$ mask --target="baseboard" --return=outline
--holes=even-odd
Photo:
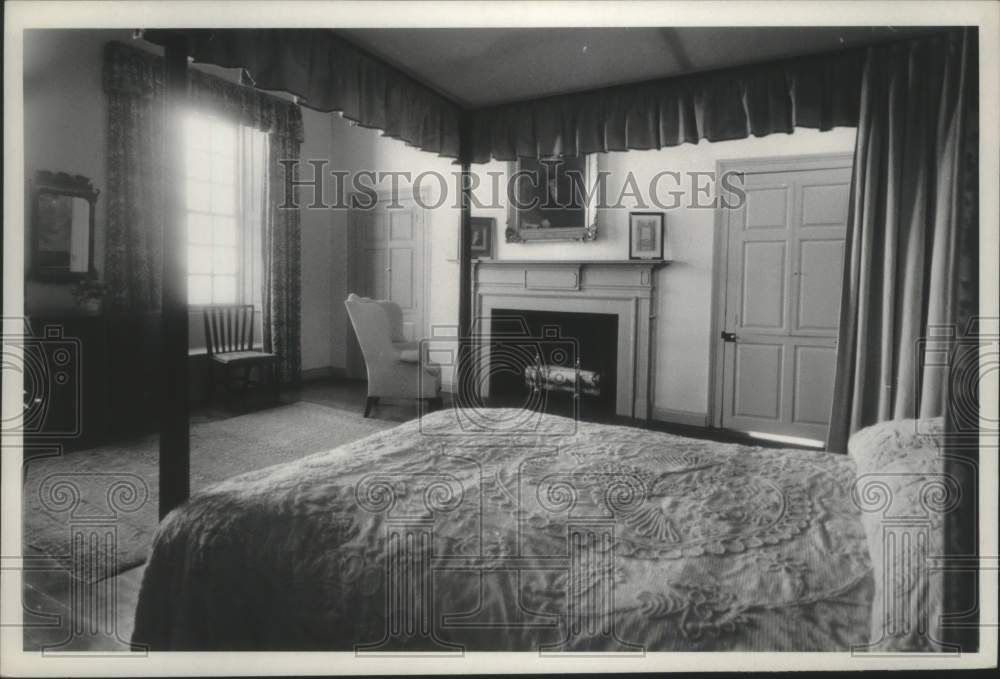
[[[703,413],[670,409],[664,408],[652,407],[652,419],[659,421],[688,426],[703,427],[709,426],[709,417],[707,413]]]
[[[302,381],[304,382],[328,379],[339,379],[346,378],[346,371],[344,367],[324,366],[325,367],[312,368],[303,370],[301,376]]]

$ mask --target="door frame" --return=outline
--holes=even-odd
[[[420,336],[426,338],[430,337],[431,322],[428,301],[430,297],[430,280],[433,248],[430,242],[431,238],[430,230],[432,209],[424,206],[431,203],[431,194],[427,186],[415,192],[412,187],[400,188],[395,194],[391,189],[374,192],[378,203],[391,200],[394,196],[400,202],[412,201],[415,207],[421,211],[422,225],[421,259],[422,263],[422,289],[419,302],[423,305],[423,319]],[[356,291],[360,280],[358,263],[363,259],[357,256],[361,244],[357,232],[356,227],[351,218],[351,208],[346,211],[347,245],[347,263],[346,282],[348,295]],[[365,379],[365,365],[353,326],[345,313],[346,324],[345,331],[345,373],[348,378]],[[350,205],[354,196],[370,198],[371,193],[351,193],[346,196]]]
[[[724,343],[720,335],[725,326],[725,308],[728,273],[729,215],[733,211],[717,206],[714,212],[712,283],[712,309],[710,323],[710,363],[708,392],[709,412],[708,423],[710,427],[721,428],[724,403]],[[844,152],[772,157],[729,159],[721,159],[716,162],[716,180],[719,187],[719,199],[733,195],[722,187],[721,178],[725,173],[734,172],[748,174],[853,168],[854,152]]]

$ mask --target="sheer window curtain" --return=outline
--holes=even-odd
[[[245,126],[240,129],[240,192],[242,224],[241,232],[240,293],[240,302],[247,304],[252,304],[255,310],[255,324],[254,331],[255,345],[263,346],[263,297],[264,263],[263,235],[264,227],[267,218],[269,169],[268,147],[269,139],[266,133]]]

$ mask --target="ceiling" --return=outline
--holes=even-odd
[[[908,37],[934,28],[852,27],[756,27],[666,28],[644,27],[640,28],[523,28],[341,29],[336,32],[359,47],[403,71],[465,107],[477,107],[649,79],[832,50]]]

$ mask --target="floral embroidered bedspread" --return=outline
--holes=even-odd
[[[851,493],[856,467],[848,456],[725,444],[624,427],[585,423],[521,410],[441,411],[337,449],[230,479],[197,494],[159,526],[140,592],[133,642],[161,650],[316,650],[461,652],[467,650],[652,652],[656,651],[805,650],[845,651],[867,641],[873,583],[864,530]]]

